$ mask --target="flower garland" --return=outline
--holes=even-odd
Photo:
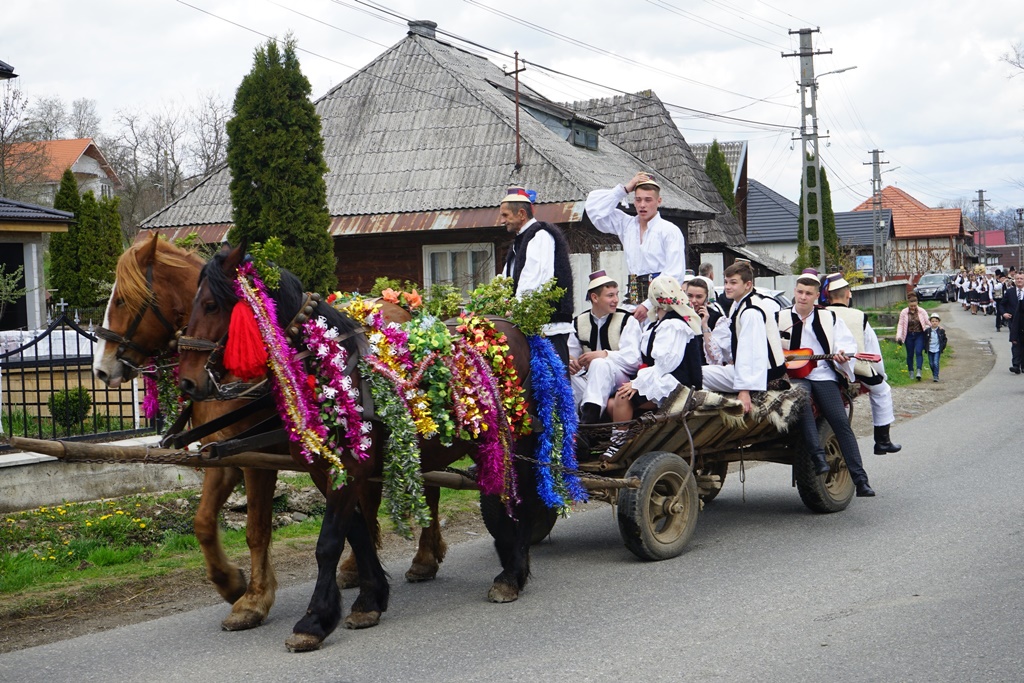
[[[177,419],[181,412],[185,399],[177,389],[178,377],[178,365],[171,367],[160,366],[155,373],[144,373],[144,380],[145,392],[142,407],[142,413],[147,420],[153,421],[159,416],[163,417],[165,429],[169,429]]]
[[[497,330],[493,322],[481,316],[463,314],[456,330],[471,346],[486,359],[497,381],[501,392],[503,408],[514,435],[528,435],[533,428],[523,389],[505,335]]]
[[[406,537],[411,537],[412,532],[409,520],[421,527],[428,527],[431,521],[430,510],[424,495],[416,427],[406,405],[389,380],[382,375],[372,371],[373,367],[365,359],[359,363],[368,384],[378,417],[388,426],[390,432],[384,446],[383,483],[383,494],[389,517],[395,525],[396,531]]]
[[[546,506],[557,509],[565,515],[570,504],[587,500],[588,494],[575,473],[578,468],[575,453],[575,445],[578,423],[571,386],[562,363],[549,339],[538,336],[528,336],[531,353],[531,377],[537,417],[544,427],[538,435],[536,457],[539,464],[535,467],[538,493]]]
[[[368,451],[373,446],[369,434],[372,428],[370,424],[362,420],[362,406],[359,399],[359,389],[345,372],[349,359],[349,353],[337,340],[339,333],[336,328],[329,327],[325,318],[321,316],[303,324],[304,344],[312,352],[316,373],[309,375],[310,385],[320,406],[320,418],[324,424],[344,433],[345,443],[357,459],[364,460],[369,457]],[[333,438],[327,446],[334,452],[339,448]]]
[[[236,292],[241,300],[237,305],[244,303],[251,307],[266,348],[276,403],[288,429],[290,439],[300,444],[302,454],[311,465],[315,457],[321,457],[331,465],[329,472],[334,488],[340,488],[347,480],[347,472],[337,453],[329,448],[329,433],[320,416],[313,392],[308,383],[305,372],[293,349],[288,345],[283,332],[276,321],[276,305],[269,295],[252,262],[246,262],[239,266],[235,286]]]

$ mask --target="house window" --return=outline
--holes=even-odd
[[[596,130],[583,125],[578,122],[573,122],[572,131],[572,136],[571,141],[575,146],[584,147],[595,151],[598,147],[598,134]]]
[[[460,244],[432,245],[423,247],[424,290],[428,290],[431,285],[444,283],[456,285],[465,296],[478,285],[491,280],[495,273],[493,243],[464,243]]]

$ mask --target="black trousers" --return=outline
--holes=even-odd
[[[551,341],[552,345],[566,368],[566,372],[568,372],[569,353],[568,344],[568,340],[569,334],[565,334],[547,335],[547,338]]]
[[[810,393],[821,414],[832,428],[837,437],[842,454],[855,485],[868,484],[868,477],[864,469],[857,441],[848,420],[848,415],[843,403],[838,381],[812,381],[805,379],[793,379],[792,383],[803,388]],[[805,444],[819,455],[825,456],[810,402],[800,413],[800,427]]]

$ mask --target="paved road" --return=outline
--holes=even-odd
[[[686,554],[662,563],[639,563],[622,547],[609,507],[578,515],[556,526],[554,540],[534,550],[534,579],[518,603],[492,606],[483,599],[497,563],[486,538],[456,546],[435,583],[414,586],[395,581],[392,605],[381,626],[362,632],[338,631],[318,653],[288,655],[282,644],[307,601],[311,585],[283,591],[267,625],[248,633],[224,633],[218,629],[225,607],[208,608],[111,631],[0,656],[0,681],[304,681],[661,680],[742,681],[1019,681],[1024,679],[1024,524],[1020,486],[1024,473],[1018,402],[1024,391],[1024,377],[1010,375],[1008,345],[988,330],[993,320],[954,313],[947,317],[980,339],[992,337],[999,357],[994,370],[966,395],[898,429],[905,450],[897,456],[865,456],[878,498],[856,500],[844,513],[817,516],[804,510],[783,466],[763,466],[748,470],[745,492],[736,477],[729,480],[719,498],[705,510]],[[399,577],[405,566],[391,566],[391,573]]]

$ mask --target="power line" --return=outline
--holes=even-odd
[[[357,33],[333,25],[327,22],[299,11],[295,9],[271,0],[264,0],[268,3],[285,10],[346,34],[377,45],[386,49],[390,46],[371,39]]]
[[[702,82],[652,66],[647,63],[617,54],[611,51],[593,45],[539,25],[525,20],[513,15],[485,5],[477,0],[462,0],[467,3],[530,29],[595,53],[612,58],[637,67],[654,71],[678,80],[720,91],[728,94],[755,101],[778,106],[783,106],[765,99],[754,97]],[[365,0],[355,0],[360,3]]]
[[[728,28],[721,24],[705,19],[694,13],[682,9],[664,0],[647,0],[648,3],[704,26],[720,32],[740,39],[759,47],[773,51],[782,51],[783,48],[745,33]]]

